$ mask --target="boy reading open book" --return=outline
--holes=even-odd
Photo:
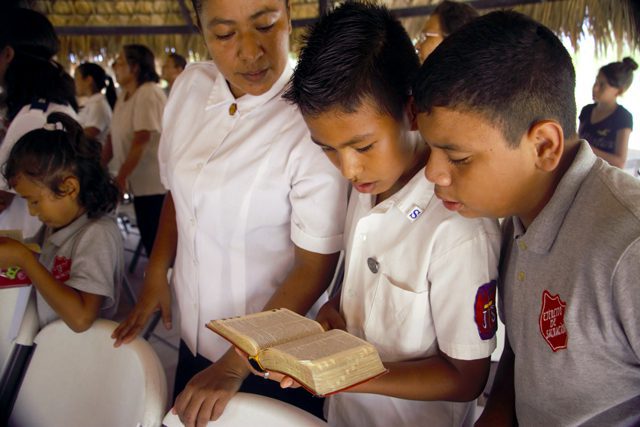
[[[314,395],[322,396],[334,393],[363,382],[386,372],[374,346],[342,330],[335,329],[325,332],[320,324],[287,309],[282,308],[234,318],[210,321],[207,326],[246,353],[259,369],[279,372],[294,378]]]

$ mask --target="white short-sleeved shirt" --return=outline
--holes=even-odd
[[[375,196],[352,192],[345,232],[346,261],[344,282],[341,297],[341,312],[346,321],[348,331],[375,345],[384,362],[424,359],[437,354],[439,349],[454,359],[471,360],[488,357],[495,348],[496,309],[495,296],[500,239],[497,222],[487,219],[467,219],[447,210],[434,194],[434,185],[426,180],[423,168],[400,191],[374,207]],[[448,426],[469,424],[474,403],[412,401],[380,395],[356,393],[341,393],[330,398],[328,416],[329,423],[334,426],[388,426],[411,425]]]
[[[77,120],[76,112],[71,106],[53,103],[40,102],[24,106],[13,119],[8,128],[4,139],[0,145],[0,169],[5,164],[13,147],[18,140],[27,133],[43,127],[47,120],[47,116],[54,112],[64,113]],[[9,207],[0,214],[0,229],[21,229],[24,237],[29,237],[36,233],[42,224],[36,217],[30,215],[26,201],[16,196]],[[0,190],[14,192],[7,184],[2,174],[0,174]]]
[[[228,349],[228,343],[204,327],[209,320],[260,311],[286,277],[293,265],[295,245],[308,251],[326,254],[341,251],[346,204],[346,183],[317,146],[311,142],[308,130],[298,109],[280,97],[292,71],[289,66],[268,92],[259,96],[245,95],[235,100],[224,78],[213,63],[190,63],[174,84],[164,117],[164,125],[159,154],[163,183],[171,191],[175,206],[178,229],[178,246],[173,279],[181,316],[181,336],[191,350],[215,361]]]
[[[78,115],[78,121],[83,128],[95,127],[100,132],[96,138],[96,140],[104,145],[107,135],[108,135],[112,116],[112,110],[103,93],[97,92],[86,99],[85,103],[81,108]]]
[[[129,190],[135,195],[141,196],[163,194],[165,190],[160,180],[160,175],[158,163],[158,148],[162,126],[162,116],[166,101],[166,96],[160,86],[153,82],[146,82],[138,87],[136,91],[126,100],[124,90],[120,93],[114,108],[111,125],[111,135],[113,150],[113,167],[119,168],[126,159],[131,147],[135,131],[150,131],[150,139],[137,166],[128,177]]]
[[[114,217],[110,215],[103,215],[98,218],[90,219],[84,214],[67,226],[55,232],[44,226],[39,236],[42,251],[39,260],[54,277],[72,288],[105,297],[98,316],[102,318],[110,318],[115,314],[124,275],[123,239]],[[59,317],[38,291],[37,296],[37,310],[41,328]]]

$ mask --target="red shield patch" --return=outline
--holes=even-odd
[[[496,281],[494,280],[483,285],[478,289],[475,300],[474,309],[474,314],[475,322],[477,326],[479,334],[482,340],[487,340],[493,338],[497,329],[496,293]]]
[[[555,352],[562,349],[566,349],[568,344],[568,336],[565,325],[564,316],[566,307],[566,303],[560,299],[559,295],[552,295],[545,289],[542,296],[542,305],[539,320],[540,331],[543,337],[553,351]]]
[[[61,256],[56,256],[54,260],[54,266],[53,264],[52,274],[55,279],[62,282],[66,282],[70,277],[70,273],[72,260]]]

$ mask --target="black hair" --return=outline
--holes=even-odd
[[[94,88],[95,92],[99,92],[104,88],[106,91],[105,96],[112,110],[117,99],[117,95],[113,80],[100,65],[88,62],[84,62],[76,68],[76,72],[80,72],[83,78],[85,78],[90,75],[94,83]]]
[[[412,80],[419,67],[419,60],[410,38],[399,21],[385,7],[367,3],[348,2],[321,18],[312,28],[305,38],[306,44],[301,51],[300,58],[284,98],[297,105],[303,114],[313,116],[337,107],[345,112],[352,113],[366,100],[373,101],[380,112],[388,113],[397,120],[402,120],[410,94]]]
[[[468,22],[479,16],[478,11],[470,5],[465,3],[447,0],[444,0],[435,8],[432,14],[438,17],[441,27],[445,37],[452,33]]]
[[[126,62],[132,67],[138,66],[137,76],[136,77],[138,85],[141,85],[147,82],[159,82],[160,78],[155,69],[155,58],[153,53],[147,46],[136,44],[129,44],[123,46]]]
[[[208,0],[191,0],[193,8],[199,21],[200,19],[201,14],[202,10],[202,4]],[[289,0],[283,0],[285,1],[285,5],[288,11],[289,4]]]
[[[60,104],[69,105],[77,111],[78,107],[75,95],[75,87],[73,79],[66,72],[63,67],[52,59],[59,49],[59,41],[52,25],[45,16],[33,10],[21,8],[10,8],[0,13],[0,50],[10,45],[15,54],[8,67],[4,78],[6,92],[7,116],[10,121],[15,117],[22,107],[40,99]]]
[[[86,137],[81,126],[68,115],[61,113],[51,113],[47,118],[48,126],[57,126],[51,130],[44,128],[34,130],[21,137],[12,148],[8,159],[3,168],[3,174],[7,182],[13,186],[18,175],[24,175],[46,186],[55,194],[61,196],[65,193],[61,189],[62,182],[71,174],[78,179],[80,186],[78,203],[86,209],[89,218],[96,218],[115,209],[119,196],[118,188],[106,169],[101,163],[101,145],[96,141]],[[57,129],[59,124],[63,129]]]
[[[622,90],[623,93],[625,91],[630,87],[633,80],[633,72],[638,68],[638,64],[630,57],[626,57],[622,61],[610,63],[600,68],[599,72],[601,72],[605,77],[609,85]]]
[[[181,55],[176,53],[170,53],[168,56],[173,62],[175,66],[184,70],[186,66],[187,62],[185,58]]]
[[[478,113],[500,128],[510,145],[517,147],[522,136],[535,122],[545,119],[552,119],[559,122],[566,138],[575,136],[576,109],[575,96],[575,73],[570,56],[560,41],[549,29],[520,13],[509,11],[497,11],[475,19],[445,39],[425,61],[414,84],[414,95],[419,112],[428,112],[434,107],[442,107],[458,111]]]

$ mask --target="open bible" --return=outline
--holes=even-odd
[[[24,271],[18,267],[9,267],[7,268],[0,269],[0,288],[4,288],[26,286],[30,285],[31,281]],[[26,243],[24,242],[21,230],[0,230],[0,237],[7,237],[21,242],[25,244],[25,246],[33,252],[40,253],[40,246],[34,243]]]
[[[338,392],[381,375],[386,371],[374,346],[342,330],[325,331],[319,323],[286,309],[282,308],[238,317],[210,321],[206,327],[217,333],[247,354],[262,369],[281,373],[291,377],[313,394],[323,396]]]

